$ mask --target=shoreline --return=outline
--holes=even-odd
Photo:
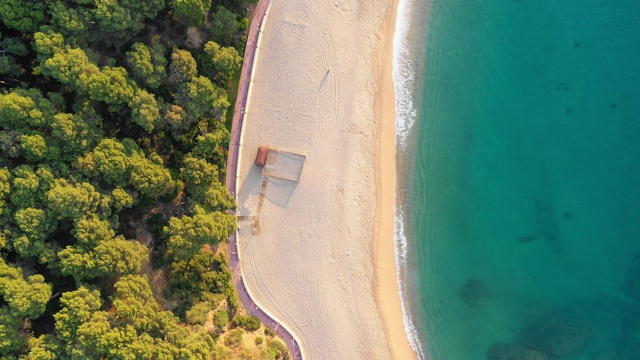
[[[425,84],[424,67],[426,63],[426,43],[424,39],[429,33],[432,6],[433,0],[399,0],[397,9],[396,24],[393,46],[393,80],[395,89],[396,133],[395,163],[394,214],[394,243],[397,274],[405,333],[413,351],[420,360],[428,360],[427,339],[422,326],[419,310],[419,302],[415,299],[417,289],[412,288],[414,276],[417,266],[415,257],[411,256],[413,247],[409,240],[413,238],[412,233],[412,219],[411,192],[414,172],[411,158],[417,142],[416,128],[421,125],[417,122],[421,111],[419,106],[421,102],[420,95]]]
[[[399,272],[397,265],[397,251],[395,241],[395,222],[396,164],[396,109],[395,86],[393,75],[394,40],[398,18],[398,7],[401,0],[392,0],[381,33],[374,55],[377,64],[374,68],[378,87],[375,94],[374,111],[379,124],[376,145],[377,150],[375,163],[377,202],[376,236],[372,243],[374,257],[373,260],[375,271],[373,292],[378,310],[383,322],[383,326],[392,359],[419,359],[412,347],[405,329],[404,319],[405,315],[402,308],[402,299],[400,295]],[[387,154],[394,154],[394,156],[384,156]]]

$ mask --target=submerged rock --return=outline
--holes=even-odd
[[[551,202],[539,199],[536,199],[535,202],[537,227],[536,232],[541,239],[546,239],[554,249],[559,252],[564,252],[560,239],[561,239],[561,231],[556,214],[555,208]]]
[[[482,280],[475,278],[468,278],[464,286],[462,286],[458,292],[459,297],[461,298],[465,305],[471,307],[475,307],[479,305],[479,301],[489,296],[490,292],[488,287]]]
[[[623,286],[623,290],[627,295],[636,300],[640,300],[640,254],[636,252],[633,257],[632,262],[630,266],[627,270],[625,274]]]
[[[621,359],[637,359],[640,352],[640,302],[636,301],[628,306],[627,305],[622,314],[622,333],[617,344],[617,349]]]
[[[585,326],[579,322],[558,313],[553,312],[542,315],[537,321],[526,327],[518,336],[516,343],[520,345],[546,353],[553,356],[572,358],[581,354],[587,344],[588,336],[588,332]]]
[[[589,356],[589,360],[619,360],[619,355],[618,357],[617,351],[611,350],[607,350],[609,351],[601,351],[594,354],[590,357]]]
[[[520,345],[504,343],[496,343],[490,347],[487,353],[487,359],[490,360],[549,360],[549,357],[543,353]]]
[[[531,242],[535,240],[540,236],[536,235],[529,235],[527,236],[522,236],[517,239],[519,243],[527,243]]]

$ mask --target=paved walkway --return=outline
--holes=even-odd
[[[261,0],[255,10],[255,15],[251,23],[246,46],[235,107],[233,117],[227,167],[226,184],[227,190],[237,199],[237,188],[238,156],[240,152],[240,142],[243,123],[245,119],[245,109],[249,95],[249,87],[251,80],[260,32],[267,15],[269,5],[271,0]],[[289,348],[294,360],[303,360],[300,346],[291,333],[275,319],[264,311],[255,303],[246,287],[243,279],[238,249],[237,231],[229,238],[230,261],[233,277],[233,281],[240,299],[245,308],[252,314],[260,319],[263,323],[274,331],[286,344]]]

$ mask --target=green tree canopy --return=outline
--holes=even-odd
[[[78,48],[65,48],[65,50],[56,52],[49,58],[41,62],[39,69],[44,75],[49,76],[67,85],[73,90],[81,94],[86,94],[90,92],[89,85],[93,82],[93,89],[94,97],[107,99],[109,94],[104,94],[104,88],[109,86],[108,82],[110,78],[103,77],[96,75],[92,78],[93,74],[99,74],[100,70],[96,65],[92,64],[84,51]],[[118,76],[118,71],[113,74]],[[36,38],[36,45],[38,42],[38,38]],[[121,79],[114,79],[121,82]]]
[[[24,151],[26,159],[33,162],[43,160],[47,154],[47,145],[45,140],[39,133],[34,135],[22,135],[20,138],[21,143],[20,148]]]
[[[144,1],[132,0],[96,0],[92,2],[95,7],[90,7],[94,19],[97,24],[97,29],[98,39],[104,40],[108,43],[121,44],[144,28],[144,21],[148,19],[154,19],[158,13],[165,7],[165,0],[148,0]]]
[[[171,63],[169,66],[169,81],[175,84],[181,84],[190,80],[197,76],[197,64],[190,52],[186,50],[174,49],[171,55]]]
[[[45,18],[44,9],[44,3],[39,1],[23,0],[3,0],[0,4],[0,19],[5,26],[24,32],[35,31]]]
[[[224,159],[226,156],[226,149],[229,143],[230,135],[226,128],[222,127],[213,132],[208,133],[203,136],[198,136],[196,144],[192,152],[193,156],[212,162],[215,160],[219,160],[221,155]]]
[[[205,244],[215,245],[222,241],[226,241],[235,227],[235,217],[230,214],[226,214],[218,212],[206,213],[201,209],[196,209],[196,214],[192,216],[183,216],[180,218],[171,218],[169,222],[169,226],[164,228],[168,238],[167,253],[170,257],[178,260],[185,261],[201,250]]]
[[[150,133],[160,120],[160,110],[154,95],[142,89],[137,89],[134,95],[129,102],[129,106],[132,110],[132,120],[137,124]]]
[[[216,180],[211,183],[207,189],[202,195],[198,194],[194,195],[194,203],[201,205],[207,212],[216,211],[223,211],[236,208],[235,199],[231,196],[222,183]]]
[[[20,317],[13,315],[8,306],[4,306],[0,308],[0,355],[7,355],[15,352],[24,346],[24,334],[19,330],[23,321]]]
[[[148,257],[148,249],[137,241],[129,241],[120,236],[115,236],[115,232],[107,221],[101,220],[95,215],[87,215],[77,221],[73,232],[78,244],[68,246],[64,249],[58,252],[61,270],[64,275],[71,275],[77,280],[91,279],[112,274],[128,274],[138,272]]]
[[[47,219],[47,215],[43,209],[27,208],[18,210],[14,215],[16,223],[22,232],[31,239],[43,240],[51,229],[51,222]]]
[[[120,236],[114,238],[101,240],[94,250],[79,245],[75,246],[69,246],[57,253],[60,263],[60,267],[63,274],[72,276],[78,281],[102,277],[114,274],[129,274],[139,272],[142,266],[148,260],[148,251],[145,246],[135,241],[129,241]]]
[[[72,232],[78,243],[78,245],[85,249],[94,249],[102,240],[109,240],[115,237],[115,232],[111,227],[108,221],[99,219],[97,215],[93,214],[88,214],[76,222]]]
[[[33,37],[34,37],[34,43],[38,58],[41,62],[51,57],[55,54],[61,52],[65,50],[64,42],[64,38],[61,34],[51,31],[46,32],[36,32]]]
[[[214,245],[226,240],[235,227],[235,217],[227,212],[236,205],[222,183],[229,139],[224,123],[232,77],[240,65],[246,19],[236,20],[246,12],[247,1],[228,0],[212,14],[212,0],[0,0],[0,150],[0,359],[52,360],[59,359],[217,359],[221,356],[247,357],[249,351],[227,350],[203,329],[209,310],[225,306],[232,316],[240,306],[224,256],[214,256],[204,244]],[[142,272],[154,271],[153,289]],[[206,44],[209,30],[221,36]],[[180,320],[189,309],[189,323]]]
[[[113,67],[105,66],[100,72],[96,72],[90,75],[88,79],[88,91],[92,99],[103,101],[108,104],[111,111],[118,111],[122,109],[124,105],[129,103],[133,98],[135,91],[135,85],[131,80],[127,78],[127,73],[125,69],[121,67]]]
[[[206,20],[207,14],[211,6],[211,0],[174,0],[172,2],[176,17],[187,26],[192,27],[198,27],[203,25]]]
[[[235,34],[237,34],[240,28],[237,18],[237,15],[223,7],[225,6],[219,5],[212,17],[210,31],[214,41],[219,44],[230,45]]]
[[[185,110],[180,106],[175,104],[171,104],[166,106],[164,112],[163,117],[166,122],[175,130],[180,130],[185,128],[187,123],[187,115]]]
[[[197,119],[209,114],[222,118],[228,105],[227,95],[224,91],[212,84],[210,80],[203,76],[197,76],[190,81],[184,84],[179,88],[178,97],[180,102],[186,104],[187,115]]]
[[[170,172],[167,169],[160,165],[153,163],[146,159],[140,159],[132,163],[132,169],[130,177],[130,182],[133,187],[148,196],[155,197],[163,196],[173,189],[174,185]]]
[[[79,114],[57,113],[53,118],[50,124],[51,136],[60,145],[61,150],[71,157],[65,160],[70,162],[77,154],[81,153],[89,147],[93,141],[94,136],[98,134],[96,129],[89,126]]]
[[[16,61],[15,56],[22,57],[27,55],[28,51],[22,42],[18,39],[4,36],[0,32],[0,75],[17,77],[23,74],[24,70]]]
[[[212,340],[201,327],[191,329],[180,326],[177,318],[168,312],[160,310],[154,298],[146,276],[128,275],[120,278],[114,287],[116,291],[112,298],[112,308],[107,311],[96,310],[100,306],[98,294],[82,288],[64,299],[62,313],[67,316],[56,316],[56,329],[60,328],[66,338],[70,356],[80,358],[149,359],[198,359],[207,360],[213,345]],[[89,297],[92,301],[86,302],[83,297]]]
[[[107,139],[102,140],[94,150],[83,157],[78,159],[77,166],[86,176],[94,177],[98,176],[103,180],[115,186],[129,185],[147,196],[156,197],[164,195],[174,188],[174,184],[170,172],[161,165],[162,161],[158,164],[145,157],[139,146],[128,138],[121,142],[114,139]],[[150,156],[157,156],[153,152]]]
[[[52,105],[48,100],[43,98],[41,94],[37,91],[25,91],[15,90],[7,94],[0,94],[0,126],[7,128],[11,128],[23,131],[29,129],[42,127],[46,125],[52,115]]]
[[[70,6],[66,1],[60,0],[49,0],[47,12],[51,17],[50,26],[56,31],[68,38],[84,40],[89,36],[89,30],[92,24],[91,23],[92,17],[90,11],[88,9],[78,6]]]
[[[54,315],[55,320],[56,334],[58,338],[67,342],[71,342],[75,340],[77,335],[77,331],[79,327],[90,319],[93,313],[97,311],[101,308],[102,304],[99,291],[95,290],[91,290],[81,285],[77,290],[63,293],[60,300],[61,310]]]
[[[62,353],[60,343],[57,338],[50,334],[45,334],[47,335],[42,335],[37,338],[32,337],[28,340],[28,344],[29,352],[26,357],[26,360],[56,360],[60,358],[58,354]]]
[[[13,246],[17,253],[27,256],[40,256],[45,250],[46,246],[44,241],[47,237],[56,227],[56,222],[45,210],[33,208],[25,208],[15,212],[14,216],[15,222],[20,231],[19,235],[13,241]]]
[[[36,207],[41,202],[43,194],[40,188],[40,179],[36,174],[32,167],[28,165],[22,165],[17,167],[13,171],[13,183],[11,187],[12,190],[10,196],[11,201],[16,207],[21,208]]]
[[[114,206],[117,212],[123,210],[121,209],[129,208],[134,205],[135,200],[133,196],[122,188],[115,188],[112,192],[112,196],[114,200]]]
[[[232,78],[234,74],[242,65],[242,58],[238,53],[236,49],[232,47],[223,47],[212,41],[208,41],[204,47],[204,52],[211,57],[211,60],[216,71],[220,72],[225,75],[226,80]]]
[[[148,249],[140,243],[134,240],[126,240],[123,236],[118,236],[112,239],[102,241],[95,250],[98,265],[98,269],[105,273],[129,274],[139,272],[144,264],[148,259]]]
[[[142,43],[136,43],[131,46],[131,51],[127,52],[127,62],[132,72],[133,77],[140,82],[146,84],[149,88],[156,89],[161,85],[166,75],[167,60],[164,56],[164,48],[161,44],[157,44],[152,47],[147,46]]]
[[[69,183],[67,180],[61,179],[56,181],[55,185],[47,192],[46,196],[49,208],[54,212],[58,218],[63,218],[80,219],[85,213],[95,212],[100,200],[100,195],[91,184],[85,182],[76,184]]]
[[[6,204],[6,196],[10,193],[11,189],[11,174],[8,168],[0,168],[0,218],[7,213]]]
[[[187,156],[184,160],[184,165],[182,169],[182,177],[184,180],[187,187],[187,191],[197,196],[207,191],[214,180],[218,178],[218,171],[216,166],[202,159],[191,156]]]
[[[78,166],[86,175],[91,176],[100,175],[103,180],[114,185],[120,185],[124,184],[129,175],[129,171],[131,153],[125,147],[122,143],[114,139],[106,138],[97,145],[92,152],[88,153],[85,157],[78,159]]]
[[[19,146],[20,138],[20,133],[16,130],[11,128],[7,130],[0,130],[0,149],[2,153],[7,159],[12,158],[16,158],[20,156],[20,150]]]
[[[215,256],[211,252],[203,251],[195,254],[189,259],[185,261],[176,261],[171,265],[170,284],[172,293],[179,297],[183,297],[189,293],[194,303],[197,300],[209,300],[206,296],[214,293],[223,294],[234,291],[230,281],[232,280],[232,275],[227,265],[226,260],[222,255]]]
[[[52,289],[50,285],[45,283],[43,276],[38,274],[25,278],[20,268],[16,268],[9,265],[0,257],[0,294],[8,306],[10,315],[17,317],[27,317],[34,319],[40,316],[44,311],[47,303],[52,294]]]

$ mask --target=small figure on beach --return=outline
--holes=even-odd
[[[330,68],[327,68],[327,71],[325,72],[329,73],[330,72]]]

